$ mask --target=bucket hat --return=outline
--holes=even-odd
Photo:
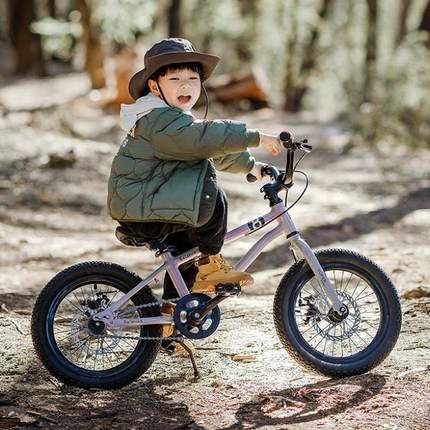
[[[159,68],[166,65],[193,62],[197,62],[201,64],[203,71],[201,78],[202,84],[207,81],[212,74],[220,59],[217,55],[208,54],[196,51],[192,43],[185,39],[177,38],[170,38],[161,40],[152,46],[146,53],[144,57],[144,68],[135,74],[131,79],[129,85],[129,91],[131,96],[135,100],[149,93],[148,80]]]

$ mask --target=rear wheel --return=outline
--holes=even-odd
[[[345,377],[365,373],[381,363],[393,349],[399,335],[401,326],[401,309],[397,293],[389,278],[381,268],[364,256],[347,250],[337,249],[318,251],[316,255],[327,277],[333,286],[339,299],[348,307],[348,313],[343,316],[337,315],[331,307],[328,297],[324,294],[305,260],[298,261],[284,276],[277,290],[274,300],[274,318],[276,330],[283,345],[293,358],[302,365],[317,373],[332,377]]]
[[[55,376],[67,384],[87,388],[115,389],[127,385],[143,374],[153,363],[160,347],[160,340],[145,340],[141,338],[158,338],[162,336],[162,326],[158,325],[111,329],[103,323],[94,321],[91,316],[101,311],[133,289],[142,279],[122,266],[105,262],[86,262],[69,267],[58,274],[44,287],[35,304],[32,319],[32,334],[34,346],[39,357],[48,370]],[[159,306],[135,307],[157,301],[149,287],[145,287],[132,296],[123,308],[116,313],[115,318],[139,318],[161,316]]]

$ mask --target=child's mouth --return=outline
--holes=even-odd
[[[179,96],[178,99],[180,103],[184,103],[184,104],[189,102],[191,100],[191,96]]]

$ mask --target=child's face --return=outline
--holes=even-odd
[[[167,103],[172,107],[176,107],[185,112],[189,111],[195,104],[200,96],[201,88],[201,82],[199,74],[189,69],[176,70],[178,71],[169,72],[164,76],[160,76],[158,79],[158,85],[160,86]],[[156,83],[153,79],[148,81],[151,92],[156,96],[160,96],[160,93]]]

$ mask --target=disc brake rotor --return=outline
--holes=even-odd
[[[306,319],[311,321],[312,326],[319,335],[324,338],[331,341],[343,341],[351,337],[357,330],[361,321],[361,314],[358,305],[352,296],[342,291],[336,291],[338,298],[346,305],[349,310],[348,315],[343,321],[335,322],[330,318],[328,313],[315,311],[321,307],[319,301],[314,298],[315,302],[311,305],[308,301],[308,306],[310,306],[308,315],[313,315]]]
[[[75,345],[82,351],[91,355],[103,354],[114,351],[120,341],[119,337],[123,334],[121,328],[111,331],[116,335],[108,341],[100,342],[100,337],[105,334],[106,330],[103,323],[103,326],[99,332],[91,325],[95,322],[88,316],[89,310],[85,308],[78,310],[78,311],[71,321],[70,330],[71,337]]]

